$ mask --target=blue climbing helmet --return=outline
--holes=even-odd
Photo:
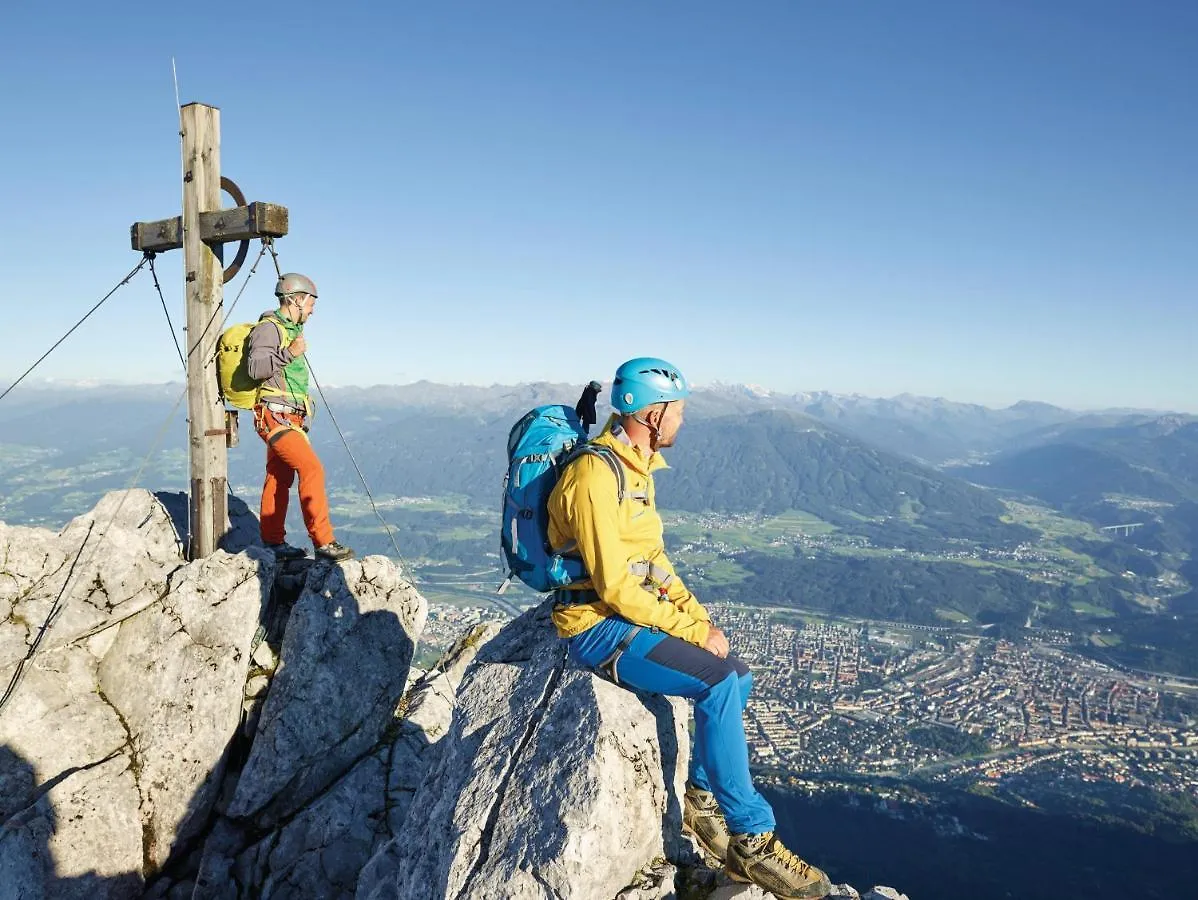
[[[630,414],[653,404],[681,400],[690,395],[690,386],[677,367],[660,358],[642,357],[627,361],[617,369],[613,382],[611,399],[612,407],[622,414]]]

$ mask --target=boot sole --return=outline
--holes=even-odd
[[[831,892],[831,885],[829,884],[828,889],[817,897],[806,897],[796,894],[784,894],[772,891],[772,895],[780,900],[820,900],[829,896]],[[735,872],[729,867],[725,866],[725,873],[730,880],[743,884],[756,884],[749,876],[740,874]]]
[[[682,829],[683,834],[688,835],[696,841],[710,860],[716,862],[719,867],[723,867],[725,864],[724,859],[694,831],[684,823]]]

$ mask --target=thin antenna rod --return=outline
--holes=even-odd
[[[176,107],[180,153],[180,239],[185,241],[186,217],[184,213],[185,199],[186,161],[183,157],[184,138],[182,112],[176,63],[173,55],[171,61]],[[188,520],[190,530],[194,521],[192,511],[192,504],[196,501],[192,494],[192,487],[189,479],[186,493],[188,504]],[[191,464],[192,448],[189,441],[187,449],[189,471],[191,471]],[[190,345],[191,341],[184,323],[183,330],[186,336],[185,343]],[[189,353],[184,365],[185,375],[191,361]]]

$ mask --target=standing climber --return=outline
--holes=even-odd
[[[305,551],[285,543],[285,522],[291,486],[298,472],[301,512],[317,558],[339,561],[353,557],[353,551],[335,540],[324,483],[324,471],[307,435],[313,409],[308,388],[309,376],[303,327],[314,311],[317,298],[316,285],[304,275],[290,272],[279,277],[275,291],[279,308],[264,313],[248,337],[248,375],[259,382],[254,409],[255,430],[267,445],[266,474],[261,502],[260,523],[262,542],[280,558],[305,557]]]

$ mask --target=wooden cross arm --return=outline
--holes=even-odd
[[[270,203],[255,202],[245,206],[200,213],[200,237],[205,243],[216,244],[265,237],[280,237],[288,234],[288,211],[286,207]],[[131,226],[131,245],[134,250],[157,252],[182,248],[182,217],[150,222],[137,222]]]

